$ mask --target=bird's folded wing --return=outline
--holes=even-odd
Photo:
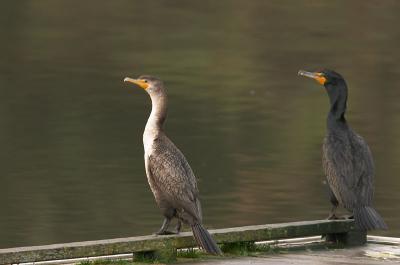
[[[173,205],[178,208],[180,207],[191,214],[192,216],[200,218],[196,203],[198,195],[196,180],[194,175],[190,167],[182,153],[176,148],[170,147],[157,149],[149,156],[149,167],[152,177],[158,188],[158,189],[162,191],[164,197]]]
[[[334,193],[340,196],[339,200],[343,203],[346,208],[352,208],[363,205],[370,205],[372,200],[373,192],[373,163],[371,153],[367,145],[362,138],[357,135],[351,141],[344,143],[337,139],[336,145],[332,144],[332,140],[329,147],[325,141],[324,147],[323,162],[328,181]]]

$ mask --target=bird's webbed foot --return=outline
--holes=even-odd
[[[177,233],[172,231],[166,230],[162,230],[164,231],[159,230],[159,231],[154,234],[157,235],[170,235],[177,234]]]
[[[327,218],[327,220],[337,220],[341,218],[337,217],[335,213],[333,213],[329,214],[329,216]]]
[[[337,216],[336,214],[330,214],[327,219],[330,220],[349,220],[354,219],[354,216],[345,215],[341,216]]]
[[[342,218],[342,219],[353,220],[354,219],[354,215],[344,215]]]
[[[337,217],[336,212],[338,206],[336,205],[338,204],[334,204],[332,208],[328,217],[327,216],[327,220],[334,220],[341,219]]]

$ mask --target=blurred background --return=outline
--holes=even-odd
[[[162,219],[149,188],[144,170],[142,135],[151,107],[149,96],[139,88],[122,82],[125,76],[136,77],[141,74],[155,75],[165,81],[169,94],[169,115],[166,126],[167,133],[187,157],[198,179],[206,227],[215,228],[327,218],[330,208],[321,163],[321,146],[325,131],[325,120],[329,107],[326,91],[314,81],[296,76],[299,69],[332,68],[343,74],[349,86],[348,120],[354,129],[366,139],[373,152],[376,165],[376,180],[375,205],[390,227],[389,231],[373,231],[377,235],[400,236],[400,90],[398,86],[400,53],[399,47],[400,1],[277,1],[171,1],[92,1],[42,0],[38,1],[3,1],[0,13],[0,148],[0,247],[7,247],[144,235],[157,231]]]

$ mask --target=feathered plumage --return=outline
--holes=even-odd
[[[327,133],[323,145],[323,166],[330,189],[330,201],[334,205],[329,218],[335,217],[336,208],[340,204],[352,213],[358,228],[367,230],[376,229],[388,229],[382,218],[372,206],[373,195],[374,191],[374,165],[371,152],[367,144],[363,138],[352,130],[345,119],[345,113],[347,105],[347,84],[341,75],[331,70],[324,70],[319,72],[313,72],[299,71],[299,75],[301,75],[315,79],[319,83],[325,86],[329,96],[331,106],[327,119]]]
[[[202,225],[202,214],[198,188],[195,176],[188,162],[182,153],[166,135],[163,130],[163,125],[166,119],[167,107],[167,95],[162,81],[156,78],[149,76],[142,76],[137,79],[126,78],[125,80],[136,84],[143,88],[150,95],[152,102],[152,110],[143,135],[145,167],[149,184],[158,205],[165,218],[161,228],[157,233],[159,235],[171,233],[167,229],[172,218],[178,218],[176,233],[179,233],[181,226],[181,222],[189,225],[192,229],[194,237],[197,243],[210,254],[221,254],[219,247],[208,232]]]

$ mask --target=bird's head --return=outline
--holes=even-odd
[[[310,72],[302,70],[298,71],[298,75],[308,77],[316,80],[319,84],[324,85],[330,99],[331,109],[330,113],[328,117],[334,117],[336,120],[345,121],[344,114],[346,110],[347,98],[347,86],[345,81],[343,77],[338,73],[332,70],[325,69],[323,70],[314,72]]]
[[[147,75],[142,75],[135,79],[128,77],[124,78],[124,82],[129,82],[135,84],[146,91],[150,96],[162,96],[165,94],[165,90],[163,82],[159,79],[158,78]]]
[[[347,87],[344,78],[338,73],[332,70],[326,69],[325,69],[318,71],[314,72],[310,72],[302,70],[298,71],[298,75],[308,77],[313,79],[317,81],[317,82],[325,87],[327,91],[330,96],[339,93],[347,93]]]
[[[310,72],[302,70],[299,70],[298,75],[307,77],[311,78],[315,80],[320,84],[325,86],[330,84],[331,85],[335,85],[343,81],[344,80],[342,76],[338,73],[332,70],[326,69],[325,69],[318,71],[314,72]]]

